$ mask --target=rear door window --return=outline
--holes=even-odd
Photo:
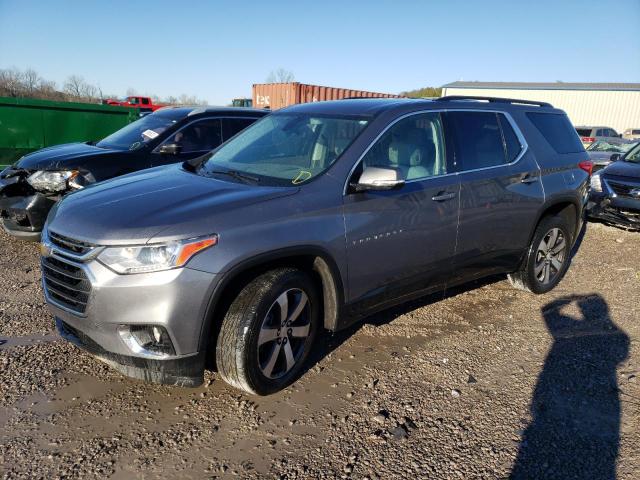
[[[465,112],[460,111],[446,113],[449,125],[454,137],[456,163],[459,171],[466,171],[502,165],[506,164],[505,148],[497,114],[493,112],[481,112],[473,111]]]
[[[253,119],[245,118],[222,118],[223,141],[226,141],[256,121],[258,119],[252,118]]]
[[[533,124],[557,153],[574,153],[583,151],[584,149],[575,129],[571,124],[567,116],[563,114],[549,113],[527,112],[527,116]]]
[[[164,143],[167,144],[176,144],[180,146],[180,153],[188,153],[212,150],[217,147],[222,143],[221,119],[204,119],[195,122],[185,127],[169,137]]]

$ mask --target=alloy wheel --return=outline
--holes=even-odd
[[[535,259],[534,274],[537,279],[541,284],[546,285],[552,282],[561,271],[567,256],[567,244],[565,236],[560,228],[552,228],[543,236],[538,246]]]
[[[270,379],[280,378],[288,373],[303,355],[310,332],[311,325],[310,306],[307,294],[301,289],[294,288],[287,290],[280,294],[270,308],[262,322],[257,342],[259,367],[263,375]]]

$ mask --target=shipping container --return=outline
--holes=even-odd
[[[65,143],[100,140],[131,122],[139,118],[139,109],[132,108],[69,102],[59,102],[20,98],[10,98],[0,97],[0,170],[4,166],[12,164],[23,155],[45,147]]]
[[[383,98],[400,98],[400,95],[373,92],[332,87],[304,84],[297,82],[290,83],[279,83],[253,84],[253,104],[254,108],[268,108],[275,110],[296,104],[332,100],[337,100],[352,97]]]

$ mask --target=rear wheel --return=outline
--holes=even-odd
[[[319,325],[319,297],[316,286],[308,275],[298,269],[285,268],[270,271],[257,277],[242,289],[227,311],[222,324],[216,348],[216,359],[219,372],[226,382],[251,394],[266,395],[281,390],[297,379],[313,344]]]
[[[545,293],[551,290],[560,282],[568,267],[572,242],[571,231],[565,219],[559,216],[549,216],[541,220],[535,232],[525,260],[519,270],[508,275],[510,282],[517,288],[529,291],[538,294]]]

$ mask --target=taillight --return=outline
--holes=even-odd
[[[593,162],[589,161],[583,161],[578,163],[579,168],[591,175],[593,170]]]
[[[582,142],[587,143],[592,143],[596,141],[595,137],[581,137]]]

